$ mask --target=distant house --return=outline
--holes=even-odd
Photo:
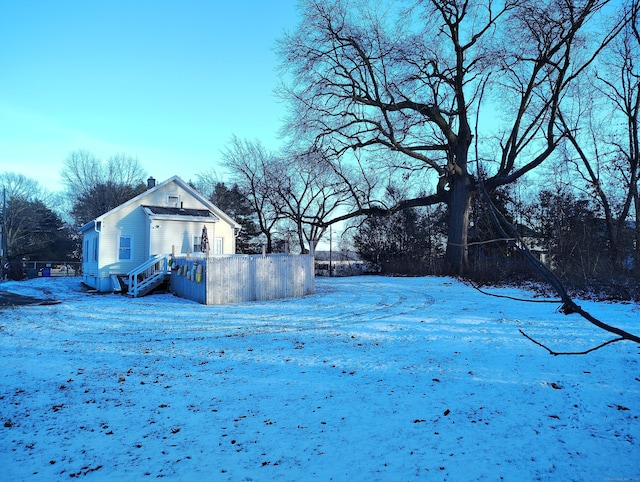
[[[78,230],[82,235],[82,274],[84,283],[100,292],[128,290],[135,296],[144,294],[162,282],[167,274],[167,261],[172,253],[176,255],[201,252],[203,228],[207,227],[207,239],[211,254],[234,254],[236,249],[236,238],[241,226],[176,175],[156,186],[154,178],[149,178],[147,191],[89,222]]]

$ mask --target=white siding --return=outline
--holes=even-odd
[[[205,209],[209,208],[196,199],[189,193],[176,183],[170,183],[150,193],[142,199],[140,204],[156,206],[173,207],[180,207],[192,209]],[[179,200],[178,204],[169,200],[169,196],[177,196]]]
[[[151,254],[167,254],[172,253],[176,255],[186,254],[188,249],[193,255],[193,247],[194,237],[201,236],[203,227],[205,223],[201,221],[182,221],[156,220],[151,222]],[[208,237],[211,243],[214,233],[220,231],[227,232],[230,228],[226,223],[220,222],[206,222]],[[234,254],[230,251],[224,254]]]
[[[99,252],[94,248],[99,247],[96,243],[98,243],[98,233],[92,229],[92,230],[85,232],[83,238],[83,262],[82,266],[83,280],[84,283],[93,288],[98,288],[97,282],[98,278],[98,263],[96,256]]]
[[[182,187],[184,183],[173,180],[143,194],[98,218],[100,220],[98,232],[88,227],[83,233],[83,251],[88,243],[89,251],[83,253],[83,277],[88,285],[100,290],[109,290],[110,282],[109,277],[113,274],[125,274],[146,261],[154,254],[168,254],[174,251],[176,255],[185,254],[193,249],[193,237],[201,235],[204,221],[177,221],[164,219],[160,215],[157,220],[147,215],[142,206],[182,207],[186,209],[210,209],[211,206],[193,196],[190,191]],[[210,244],[217,238],[223,238],[223,254],[235,254],[235,237],[234,226],[225,220],[227,215],[214,211],[215,215],[222,215],[218,222],[206,222]],[[119,261],[119,241],[121,236],[132,236],[132,256],[130,261]],[[99,239],[96,262],[93,245],[93,239]]]
[[[195,236],[200,236],[205,223],[201,221],[171,221],[159,219],[151,222],[150,229],[150,254],[167,254],[173,252],[177,255],[187,253],[187,248],[193,252],[193,240]],[[209,209],[209,207],[191,196],[188,192],[173,182],[152,193],[142,201],[143,205],[176,207],[167,203],[169,195],[178,196],[184,209]],[[221,219],[217,222],[206,222],[210,246],[215,236],[224,238],[224,249],[223,254],[235,254],[235,234],[233,226]]]
[[[125,274],[149,258],[148,245],[149,239],[148,235],[149,227],[149,221],[147,215],[139,205],[129,205],[113,213],[102,221],[100,232],[99,263],[100,271],[100,277],[108,277],[112,274]],[[118,260],[119,248],[119,240],[122,235],[133,236],[133,251],[131,260],[127,261]]]

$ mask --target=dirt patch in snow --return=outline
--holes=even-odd
[[[22,295],[6,291],[0,291],[0,309],[3,308],[15,306],[36,305],[49,305],[58,304],[61,302],[55,299],[47,298],[45,299]]]

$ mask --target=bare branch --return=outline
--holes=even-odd
[[[577,305],[569,295],[560,280],[543,264],[532,254],[520,237],[517,231],[509,221],[499,211],[491,201],[481,179],[480,185],[482,186],[481,192],[485,204],[488,208],[493,223],[500,233],[506,238],[513,238],[518,241],[510,241],[509,244],[522,254],[529,265],[531,265],[541,276],[546,281],[552,286],[560,298],[562,303],[560,311],[566,315],[575,313],[579,314],[588,321],[598,327],[604,330],[619,336],[621,340],[625,340],[640,343],[640,337],[626,331],[605,323],[597,319]]]
[[[535,344],[543,348],[548,351],[551,355],[555,356],[568,355],[585,355],[613,343],[625,340],[623,337],[612,339],[597,346],[584,351],[566,352],[556,352],[540,342],[539,342],[528,335],[522,330],[520,329],[520,333]]]

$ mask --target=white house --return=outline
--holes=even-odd
[[[79,231],[83,237],[82,273],[85,284],[101,292],[120,290],[120,281],[128,282],[130,293],[134,284],[155,276],[156,281],[149,279],[145,290],[138,292],[137,284],[133,295],[143,294],[159,283],[160,274],[166,275],[168,257],[173,254],[201,253],[203,227],[207,227],[207,237],[211,254],[234,254],[236,249],[236,238],[241,226],[176,175],[156,186],[153,178],[148,179],[148,190],[86,224]]]

